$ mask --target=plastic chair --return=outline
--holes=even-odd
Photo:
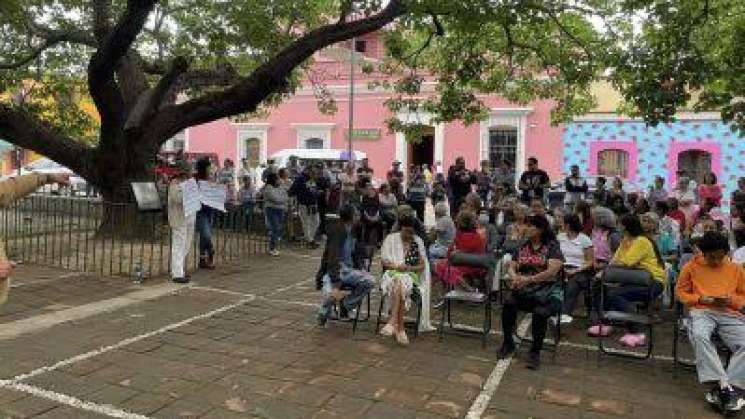
[[[445,331],[445,319],[446,315],[450,331],[460,334],[474,335],[472,334],[480,335],[482,340],[482,347],[485,348],[488,336],[491,331],[492,324],[491,311],[492,306],[490,296],[492,289],[492,283],[496,271],[497,261],[495,255],[490,253],[482,254],[470,254],[456,251],[451,254],[448,261],[449,266],[466,266],[486,269],[487,272],[484,283],[484,290],[480,291],[472,292],[461,290],[451,290],[444,295],[444,307],[442,308],[439,329],[439,340],[442,341]],[[454,327],[451,318],[451,307],[453,302],[457,302],[466,303],[483,306],[484,312],[484,318],[481,330],[475,331],[468,329]]]

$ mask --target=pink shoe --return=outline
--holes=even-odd
[[[632,339],[634,339],[630,342],[633,344],[633,347],[639,347],[646,346],[647,342],[646,341],[646,336],[647,335],[639,333],[641,334],[636,334],[632,335]]]
[[[613,330],[612,326],[604,325],[594,325],[587,329],[587,334],[593,337],[607,337],[611,335]]]
[[[635,344],[636,338],[635,340],[635,335],[627,333],[628,334],[624,334],[619,340],[619,343],[624,346],[633,348],[634,346],[635,348]]]

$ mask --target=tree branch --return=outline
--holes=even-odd
[[[93,150],[86,146],[55,131],[21,108],[13,107],[0,102],[0,136],[14,145],[35,151],[70,168],[75,172],[85,176],[89,173],[88,169],[85,165],[85,154]]]
[[[114,73],[122,58],[126,56],[129,49],[142,29],[149,14],[158,0],[128,0],[126,9],[119,21],[113,29],[100,44],[99,48],[91,58],[88,68],[88,79],[89,91],[101,116],[102,131],[120,128],[123,124],[125,110],[124,107],[125,103],[118,85],[114,77]],[[99,0],[96,4],[106,4],[108,0]]]
[[[111,29],[110,24],[111,26],[111,0],[93,0],[93,15],[94,33],[98,44],[103,44],[109,35]]]
[[[387,6],[378,13],[362,19],[349,22],[326,25],[311,31],[285,48],[275,56],[259,67],[249,76],[241,79],[229,88],[220,92],[206,94],[178,105],[170,106],[162,110],[150,124],[151,135],[154,140],[163,141],[185,128],[199,124],[242,113],[254,111],[260,103],[272,94],[282,90],[287,86],[289,77],[293,70],[313,55],[313,53],[332,44],[380,29],[406,12],[401,0],[390,0]]]

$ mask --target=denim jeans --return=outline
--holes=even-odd
[[[269,207],[265,209],[265,218],[269,239],[269,246],[270,250],[276,250],[277,246],[282,234],[282,230],[285,210]]]
[[[374,278],[369,272],[342,267],[340,273],[341,285],[341,289],[350,292],[342,301],[343,306],[349,310],[359,307],[363,299],[372,288],[374,284]],[[332,284],[327,273],[323,278],[323,284],[322,288],[323,300],[318,315],[328,317],[331,313],[334,300],[328,297],[332,290]]]
[[[650,287],[633,285],[627,285],[612,289],[606,291],[604,306],[607,311],[633,312],[632,303],[640,302],[644,302],[648,300],[650,293]],[[651,295],[653,299],[658,297],[663,292],[663,285],[659,282],[655,281],[652,287]]]
[[[214,247],[212,241],[212,230],[213,212],[212,208],[203,205],[196,215],[196,228],[199,234],[199,251],[200,257],[206,257],[214,255]]]
[[[246,231],[252,231],[252,227],[254,211],[254,202],[244,202],[242,205],[242,210],[244,225]]]

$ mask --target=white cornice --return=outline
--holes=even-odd
[[[601,113],[591,113],[584,115],[575,117],[572,121],[579,122],[615,122],[619,121],[630,122],[644,122],[644,119],[632,117],[611,112],[603,112]],[[683,111],[685,112],[680,112],[675,115],[676,119],[681,120],[690,120],[721,121],[721,114],[717,112],[697,112]]]
[[[290,123],[291,128],[312,129],[330,129],[336,126],[336,123],[331,122],[327,123],[321,123],[310,122],[306,123]]]

